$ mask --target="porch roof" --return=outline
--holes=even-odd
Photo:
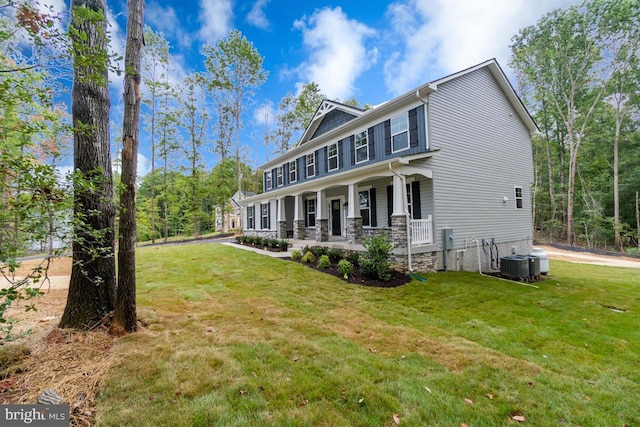
[[[302,194],[306,192],[317,191],[324,188],[335,186],[344,186],[361,182],[371,177],[378,176],[392,176],[396,173],[403,175],[413,175],[418,174],[430,179],[432,178],[432,173],[431,169],[421,166],[411,165],[411,162],[418,160],[427,159],[439,154],[440,150],[433,150],[412,155],[394,158],[386,161],[376,163],[359,168],[338,173],[318,179],[311,180],[288,186],[246,198],[239,201],[240,205],[246,205],[272,199],[277,199],[286,196],[294,196]]]

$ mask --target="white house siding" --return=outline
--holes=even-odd
[[[470,247],[473,238],[491,240],[502,246],[501,257],[506,249],[516,244],[518,253],[529,252],[532,244],[532,221],[530,185],[533,181],[532,150],[529,132],[487,68],[483,68],[439,85],[436,92],[429,97],[429,104],[431,148],[442,152],[428,161],[433,173],[433,186],[435,203],[436,247],[442,251],[442,228],[453,227],[455,249],[464,249],[466,243]],[[522,187],[523,195],[523,209],[515,209],[514,185]],[[467,256],[464,263],[466,269],[477,268],[477,257]],[[486,260],[482,267],[488,268]],[[439,264],[442,268],[440,255]]]

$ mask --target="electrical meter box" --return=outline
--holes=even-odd
[[[443,228],[443,249],[446,250],[452,250],[454,246],[454,240],[453,229],[451,228]]]

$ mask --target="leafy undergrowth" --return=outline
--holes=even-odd
[[[320,267],[316,264],[311,263],[307,264],[296,261],[292,261],[306,266],[322,273],[329,274],[349,283],[354,284],[373,287],[377,287],[390,288],[405,285],[411,281],[410,277],[404,274],[394,270],[389,270],[390,280],[380,280],[367,275],[361,272],[360,268],[356,266],[353,269],[353,274],[349,275],[347,279],[344,279],[344,275],[338,270],[337,263],[332,263],[329,267],[325,268]]]
[[[636,403],[640,390],[640,344],[639,295],[640,281],[636,270],[551,262],[551,277],[534,288],[469,273],[431,273],[426,283],[415,281],[395,289],[354,286],[301,265],[219,244],[139,249],[138,310],[147,327],[116,342],[111,350],[123,356],[101,385],[97,410],[98,426],[272,426],[322,426],[459,425],[640,425],[640,406]],[[605,306],[626,310],[617,313]]]

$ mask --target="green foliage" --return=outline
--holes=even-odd
[[[386,281],[390,279],[390,257],[393,247],[387,233],[380,233],[366,238],[363,244],[366,250],[360,255],[359,264],[363,273],[379,280]]]
[[[326,255],[328,256],[332,263],[336,263],[337,262],[344,257],[344,251],[334,248],[329,248],[327,251]]]
[[[310,251],[307,251],[301,259],[302,264],[303,263],[307,263],[311,264],[315,262],[316,258],[314,254]]]
[[[291,260],[295,261],[299,261],[302,259],[303,255],[302,256],[302,251],[298,250],[293,250],[291,253]]]
[[[346,280],[353,275],[353,264],[346,259],[343,259],[338,262],[337,267],[338,271],[342,274],[345,280]]]
[[[360,264],[360,253],[357,251],[348,251],[345,255],[344,259],[348,260],[353,266],[359,266]]]
[[[331,261],[328,255],[323,255],[319,257],[318,264],[317,264],[319,268],[327,269],[328,268],[331,266]]]

